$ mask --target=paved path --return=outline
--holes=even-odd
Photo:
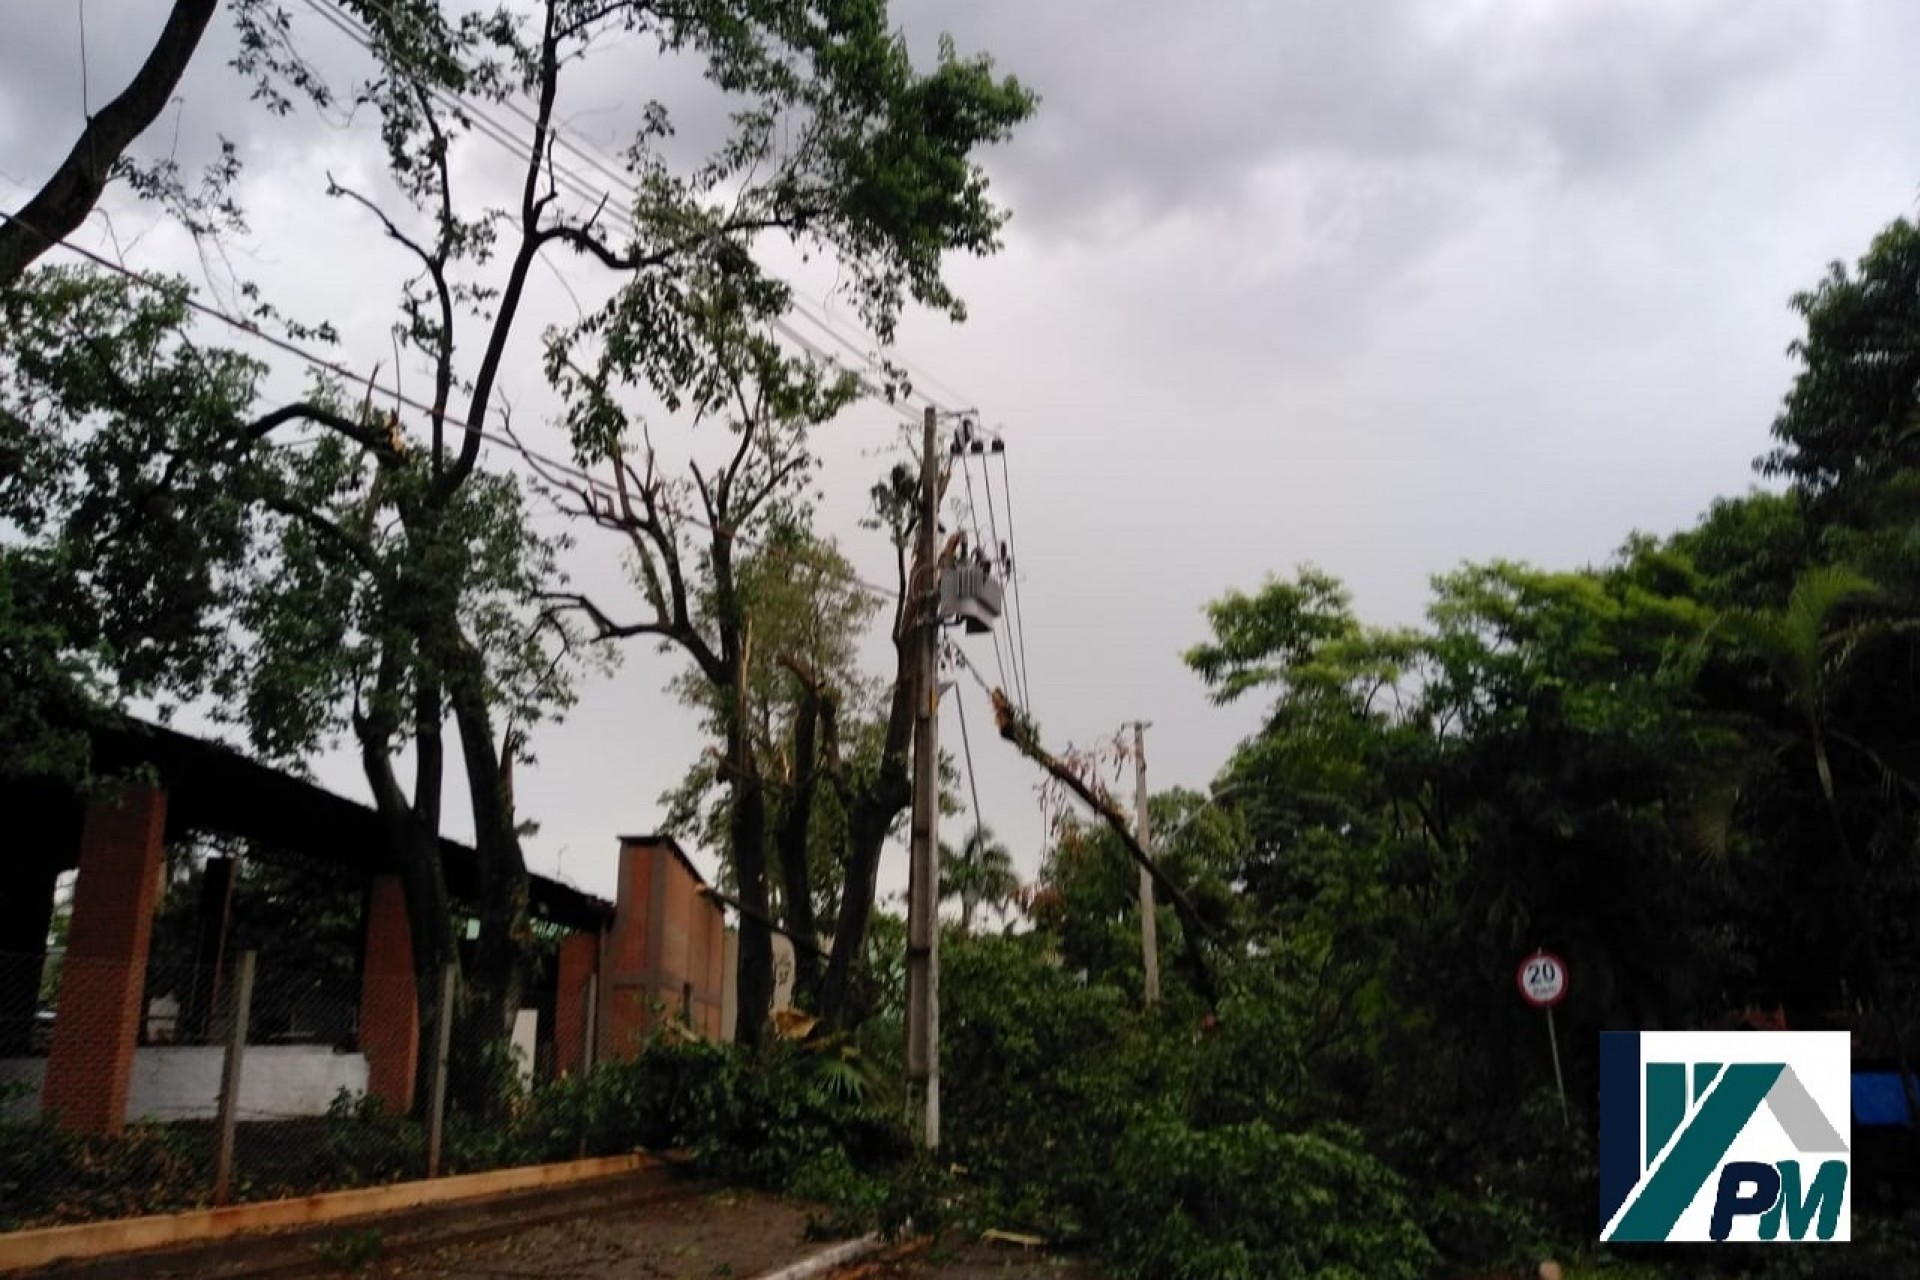
[[[882,1260],[851,1266],[834,1273],[832,1280],[1101,1280],[1097,1272],[1085,1263],[1015,1246],[979,1243],[956,1247],[951,1245],[918,1249],[904,1256],[886,1255]]]

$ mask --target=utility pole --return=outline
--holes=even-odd
[[[1157,944],[1157,927],[1153,881],[1143,866],[1139,874],[1139,893],[1145,1000],[1150,1006],[1159,1000],[1160,990]],[[1149,797],[1144,750],[1144,722],[1137,721],[1133,723],[1136,782],[1136,837],[1142,850],[1151,856],[1152,852],[1148,805]]]
[[[936,411],[929,406],[923,419],[922,504],[919,525],[918,575],[909,582],[909,607],[922,629],[916,707],[908,908],[907,989],[907,1070],[917,1126],[926,1149],[933,1150],[939,1146],[938,932],[938,704],[939,588],[937,527],[939,494],[936,470]]]

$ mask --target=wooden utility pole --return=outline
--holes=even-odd
[[[923,419],[922,504],[919,525],[918,574],[909,584],[910,607],[922,630],[916,698],[908,915],[907,983],[907,1069],[916,1123],[924,1146],[931,1151],[939,1146],[938,925],[938,696],[937,664],[939,639],[937,542],[938,486],[936,471],[936,410],[928,408]]]
[[[1155,903],[1152,877],[1143,864],[1139,873],[1139,893],[1145,1000],[1150,1006],[1159,1000],[1160,990]],[[1136,780],[1136,837],[1142,850],[1151,855],[1152,849],[1149,819],[1149,797],[1144,750],[1144,722],[1137,721],[1133,724]]]
[[[219,1137],[213,1193],[214,1204],[223,1206],[231,1201],[231,1178],[234,1160],[238,1108],[255,975],[256,953],[250,950],[242,953],[239,959],[233,1016],[224,1062],[217,1120]]]
[[[438,1177],[442,1148],[448,1084],[452,1026],[459,968],[452,962],[444,965],[436,1019],[436,1040],[430,1099],[427,1164],[428,1179]]]

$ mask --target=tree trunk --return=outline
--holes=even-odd
[[[866,932],[874,919],[874,895],[879,884],[879,859],[895,823],[914,795],[903,751],[886,757],[873,784],[852,793],[847,820],[849,847],[841,891],[841,909],[833,931],[833,951],[828,957],[828,970],[820,986],[820,1017],[835,1027],[851,1027],[861,1015],[854,999],[854,975],[866,942]],[[908,702],[908,723],[912,723],[912,702]]]
[[[422,1051],[416,1066],[415,1112],[422,1115],[430,1096],[433,1056],[424,1048],[435,1043],[439,1011],[440,976],[444,965],[457,959],[449,901],[439,851],[438,832],[425,824],[399,788],[386,738],[377,726],[359,720],[356,724],[364,773],[377,802],[387,863],[402,880],[414,970],[414,992],[421,1030]]]
[[[0,222],[0,290],[10,287],[38,257],[79,227],[97,204],[115,164],[165,107],[194,54],[219,0],[175,0],[166,22],[142,66],[120,94],[89,119],[74,147],[37,193],[12,217]]]
[[[730,836],[741,904],[735,1042],[745,1048],[756,1049],[764,1043],[774,991],[773,956],[768,917],[766,846],[767,829],[765,795],[741,728],[734,729],[731,756],[737,763],[731,786]]]
[[[480,928],[472,994],[476,1036],[504,1042],[509,1036],[520,1005],[522,956],[530,939],[528,878],[522,849],[505,793],[502,770],[484,692],[478,654],[463,636],[455,636],[457,666],[448,690],[460,737],[475,830],[475,850],[480,882]]]
[[[796,993],[802,995],[807,1006],[817,1010],[821,973],[808,853],[812,809],[818,780],[818,748],[819,694],[809,687],[800,707],[794,730],[794,782],[781,825],[779,847],[785,926],[794,943]]]
[[[880,765],[870,784],[857,788],[839,782],[849,827],[849,849],[831,949],[821,987],[819,1015],[829,1025],[843,1030],[860,1020],[854,997],[854,975],[859,965],[873,911],[880,862],[885,843],[895,823],[912,799],[908,756],[912,737],[918,667],[910,639],[903,642],[896,636],[898,667]]]

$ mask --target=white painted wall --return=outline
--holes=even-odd
[[[368,1070],[364,1054],[337,1052],[326,1046],[249,1046],[242,1068],[238,1119],[254,1120],[323,1115],[340,1089],[359,1095],[367,1088]],[[141,1047],[135,1053],[126,1118],[167,1121],[216,1118],[225,1051],[221,1046]],[[30,1119],[37,1112],[46,1059],[0,1059],[0,1082],[30,1084],[33,1092],[6,1104],[6,1119]]]
[[[516,1066],[522,1087],[531,1088],[533,1081],[537,1043],[538,1009],[520,1009],[516,1016],[512,1040],[512,1045],[516,1058]]]

